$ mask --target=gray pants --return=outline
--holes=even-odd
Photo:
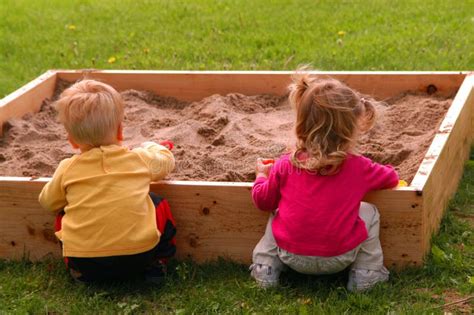
[[[278,247],[273,235],[272,228],[273,214],[269,219],[264,236],[262,238],[256,246],[253,252],[253,263],[272,266],[274,270],[283,270],[287,266],[298,272],[306,274],[329,274],[341,271],[351,265],[351,269],[365,269],[379,271],[383,266],[383,254],[379,238],[380,216],[377,208],[373,205],[365,202],[361,202],[359,213],[360,218],[364,221],[368,232],[368,238],[356,248],[341,255],[332,257],[308,256],[293,254],[285,250]]]

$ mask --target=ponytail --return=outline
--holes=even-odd
[[[359,104],[355,107],[354,111],[359,122],[358,127],[361,132],[365,132],[372,128],[376,118],[376,114],[375,105],[376,101],[374,99],[366,97],[361,97]]]
[[[307,72],[308,68],[307,66],[303,66],[298,69],[291,77],[293,83],[289,87],[290,92],[289,97],[290,104],[295,107],[300,103],[302,99],[304,94],[308,89],[312,82],[316,79]]]

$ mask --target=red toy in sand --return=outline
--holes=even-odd
[[[262,162],[264,165],[273,164],[275,163],[275,160],[273,159],[263,159]]]
[[[172,141],[168,140],[163,140],[165,141],[160,141],[159,144],[166,147],[170,150],[172,150],[174,147],[174,145]]]

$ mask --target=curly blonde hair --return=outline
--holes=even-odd
[[[297,147],[291,154],[290,159],[294,166],[323,175],[331,175],[336,173],[348,154],[353,148],[358,133],[367,131],[372,127],[375,120],[375,99],[363,96],[339,81],[331,78],[320,78],[310,74],[306,71],[298,71],[292,76],[293,82],[290,86],[289,100],[296,110],[296,123],[295,130],[297,138]],[[301,153],[305,153],[308,157],[304,159],[299,158]]]

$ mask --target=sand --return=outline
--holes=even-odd
[[[124,145],[134,147],[147,140],[172,140],[175,144],[174,153],[177,163],[176,170],[168,178],[174,180],[253,181],[256,157],[276,158],[294,146],[293,126],[294,114],[285,97],[266,95],[247,96],[236,93],[225,95],[213,95],[196,102],[188,103],[142,91],[130,90],[121,93],[125,100]],[[452,100],[425,95],[410,95],[400,95],[377,106],[378,118],[375,127],[360,139],[359,152],[381,163],[393,165],[407,183],[412,180]],[[51,176],[60,160],[70,156],[76,152],[67,143],[65,129],[56,121],[56,112],[48,99],[43,104],[39,113],[26,115],[21,119],[10,120],[4,127],[4,136],[0,140],[0,173],[4,176]],[[66,85],[63,81],[58,87],[57,95]]]
[[[377,162],[394,166],[398,172],[401,179],[411,182],[415,175],[444,117],[452,102],[452,99],[439,98],[425,95],[408,95],[401,95],[389,100],[385,106],[382,104],[376,107],[378,116],[377,120],[373,128],[360,138],[359,152]]]

